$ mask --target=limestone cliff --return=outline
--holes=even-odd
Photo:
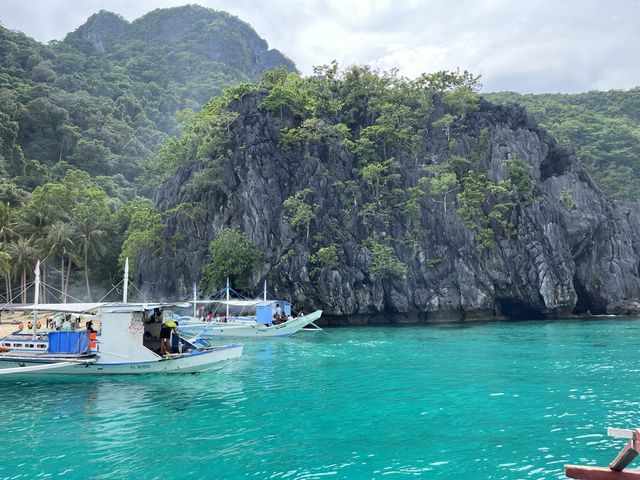
[[[293,117],[273,115],[258,108],[266,93],[258,91],[245,96],[230,106],[238,115],[232,126],[231,155],[221,163],[219,174],[221,185],[198,199],[206,213],[198,219],[177,216],[169,220],[163,239],[166,246],[162,252],[142,252],[135,278],[151,295],[186,299],[207,258],[207,247],[221,226],[240,226],[265,258],[250,283],[258,287],[268,276],[272,290],[303,310],[323,309],[328,321],[356,323],[384,321],[403,322],[473,319],[557,317],[573,314],[626,313],[639,311],[640,283],[639,273],[640,223],[637,213],[606,198],[569,151],[564,150],[522,109],[514,106],[504,107],[481,101],[478,110],[467,114],[458,126],[457,153],[463,156],[476,146],[483,131],[489,140],[478,163],[494,183],[507,178],[507,160],[517,157],[527,164],[534,178],[534,197],[529,201],[517,201],[509,213],[515,234],[499,236],[493,248],[477,249],[477,235],[461,223],[455,209],[425,198],[420,201],[419,238],[411,244],[402,241],[411,225],[401,210],[393,209],[379,237],[396,239],[394,252],[407,266],[406,275],[382,280],[370,274],[371,254],[364,239],[370,234],[358,215],[356,197],[346,199],[344,184],[360,179],[355,158],[346,147],[321,137],[297,152],[284,149],[280,140],[282,128],[297,124]],[[400,160],[400,183],[404,189],[417,184],[423,164],[434,163],[448,154],[448,137],[432,124],[446,112],[440,104],[424,122],[428,125],[420,158]],[[311,201],[318,206],[309,239],[303,231],[294,230],[284,219],[283,201],[303,188],[312,188]],[[181,170],[155,193],[156,206],[162,211],[193,199],[185,186],[202,164]],[[311,275],[310,257],[318,234],[339,245],[339,265]]]

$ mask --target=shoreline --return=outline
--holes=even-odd
[[[504,316],[476,316],[462,317],[458,315],[446,315],[447,312],[437,312],[437,315],[414,314],[380,313],[337,316],[338,315],[323,315],[316,323],[322,327],[398,326],[405,326],[425,325],[430,326],[444,324],[478,324],[491,323],[543,321],[552,322],[558,320],[592,320],[597,319],[604,320],[640,318],[640,313],[620,314],[598,314],[594,315],[588,314],[581,314],[545,315],[513,318]]]
[[[390,314],[377,313],[372,314],[346,315],[342,316],[330,315],[324,315],[315,323],[319,326],[325,328],[365,327],[404,326],[471,325],[478,324],[511,322],[511,323],[534,322],[572,321],[597,320],[606,320],[633,319],[640,318],[640,314],[615,315],[611,314],[593,315],[560,315],[525,318],[515,318],[487,316],[464,318],[442,315],[438,315],[430,318],[423,314]],[[11,312],[3,311],[0,317],[0,339],[16,331],[19,324],[33,319],[33,314],[26,312]]]

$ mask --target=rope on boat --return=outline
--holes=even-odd
[[[332,338],[336,339],[338,338],[330,334],[313,322],[312,322],[307,325],[312,325],[316,328],[315,329],[319,330],[325,334]]]
[[[98,300],[98,303],[102,302],[106,297],[118,287],[122,284],[124,283],[124,279],[122,279],[115,285],[104,295]]]

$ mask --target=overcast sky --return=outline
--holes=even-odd
[[[625,89],[640,85],[640,0],[406,0],[402,1],[380,0],[201,0],[193,3],[232,13],[253,26],[259,35],[294,61],[303,74],[310,74],[313,65],[325,64],[335,59],[341,64],[366,64],[382,70],[397,68],[405,76],[414,77],[423,72],[460,68],[482,75],[483,91],[511,90],[526,93],[553,92],[578,92],[592,90]],[[103,9],[118,13],[130,21],[153,9],[183,5],[188,2],[176,0],[0,0],[0,21],[5,27],[22,31],[40,41],[59,40],[82,24],[90,15]]]

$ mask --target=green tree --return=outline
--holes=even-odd
[[[3,251],[0,251],[0,274],[2,274],[5,280],[5,303],[9,303],[12,299],[11,290],[11,273],[13,266],[11,255],[7,252]]]
[[[260,109],[279,114],[282,119],[285,112],[299,119],[305,118],[309,110],[309,100],[302,86],[304,82],[296,73],[289,73],[281,83],[279,80],[272,84],[268,94],[264,99],[260,105]]]
[[[76,248],[73,239],[73,232],[70,225],[61,221],[57,221],[48,228],[47,235],[45,239],[45,245],[48,250],[47,257],[58,257],[60,262],[60,293],[62,302],[66,303],[70,273],[72,262],[77,265],[82,265],[82,260],[75,252]],[[68,262],[68,267],[65,272],[65,262]]]
[[[508,176],[514,188],[516,194],[526,201],[532,198],[533,194],[534,183],[533,176],[528,166],[521,160],[517,157],[515,157],[507,162],[507,170]]]
[[[14,267],[21,276],[21,303],[27,303],[27,272],[32,271],[35,263],[37,251],[34,238],[32,235],[30,238],[24,238],[20,237],[7,245],[7,251],[11,256],[14,262]]]
[[[405,275],[407,271],[407,267],[396,255],[393,248],[389,246],[370,239],[367,245],[371,253],[371,262],[369,270],[373,278],[384,279],[394,277],[401,277]]]
[[[123,207],[126,226],[122,248],[118,260],[120,267],[124,268],[126,258],[129,258],[130,268],[135,271],[138,256],[141,250],[146,249],[154,249],[160,246],[161,235],[165,227],[160,214],[156,210],[152,201],[145,199],[136,199]]]
[[[373,163],[363,166],[360,170],[363,179],[370,188],[374,202],[381,206],[381,199],[385,196],[393,195],[392,186],[401,178],[400,174],[391,172],[393,169],[398,167],[398,163],[392,158],[382,162]]]
[[[467,176],[463,178],[463,190],[457,194],[458,206],[456,211],[463,224],[470,229],[476,231],[481,227],[485,216],[483,208],[487,189],[486,184],[487,180],[485,175],[471,170]]]
[[[456,175],[454,172],[448,171],[448,165],[442,164],[431,165],[428,169],[429,172],[435,176],[431,177],[423,177],[422,182],[428,189],[428,191],[434,201],[443,204],[445,214],[447,212],[448,196],[456,192],[459,186],[458,180]]]
[[[292,196],[286,199],[283,203],[283,205],[286,211],[285,218],[290,225],[295,228],[303,227],[306,231],[306,239],[308,242],[310,231],[310,226],[311,222],[315,217],[315,212],[318,206],[314,204],[307,203],[307,198],[312,192],[312,190],[307,188],[297,192]]]
[[[251,275],[261,258],[261,254],[254,246],[250,238],[237,228],[224,228],[209,245],[210,260],[203,268],[201,280],[204,289],[220,288],[228,277],[234,285],[247,286],[247,277]]]
[[[326,269],[330,269],[334,268],[339,264],[338,249],[337,244],[331,244],[331,245],[319,248],[311,257],[310,260],[314,273],[320,272]]]
[[[442,130],[445,134],[448,142],[450,141],[451,137],[451,127],[455,121],[455,117],[448,113],[446,113],[432,124],[434,127]]]

